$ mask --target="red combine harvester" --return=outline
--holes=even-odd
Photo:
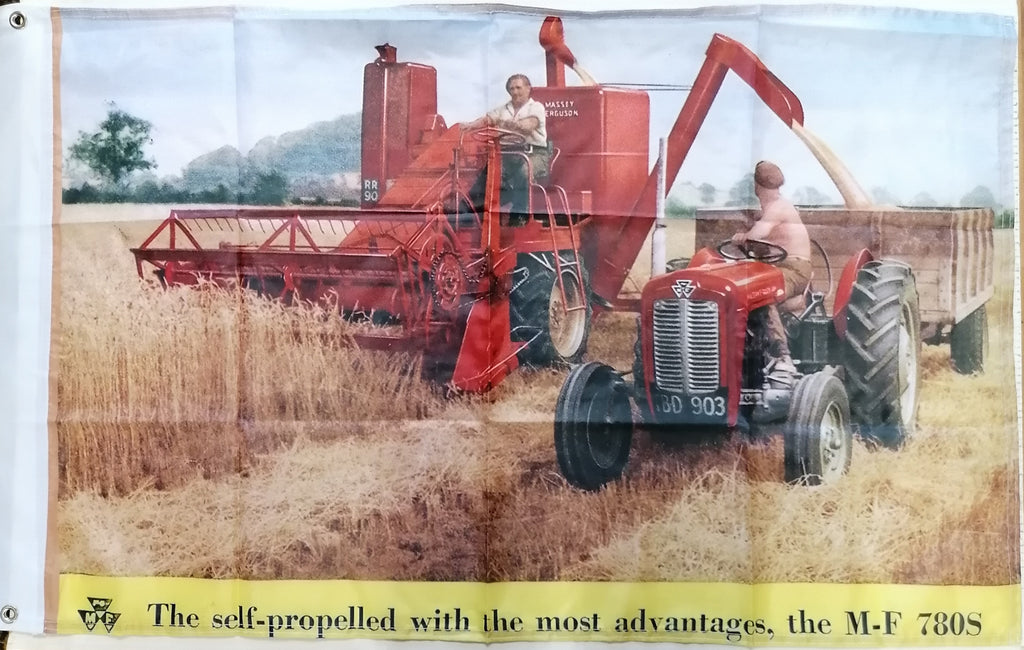
[[[548,16],[539,37],[546,54],[547,86],[533,88],[533,97],[548,107],[547,128],[553,151],[549,178],[530,187],[530,216],[524,223],[512,222],[500,204],[501,164],[515,135],[493,129],[467,133],[447,125],[437,111],[435,68],[397,60],[395,47],[379,45],[377,59],[365,67],[362,140],[362,208],[234,208],[174,211],[134,252],[140,277],[149,269],[167,286],[213,282],[227,287],[244,286],[285,301],[301,299],[337,305],[345,314],[364,313],[385,327],[367,328],[356,338],[359,345],[375,349],[426,351],[425,367],[435,379],[467,391],[487,391],[520,363],[578,362],[585,350],[593,312],[614,309],[639,310],[639,300],[619,297],[626,278],[655,221],[657,173],[649,170],[649,97],[644,91],[590,85],[566,86],[565,67],[579,68],[563,40],[561,20]],[[800,101],[745,46],[716,33],[707,50],[707,56],[668,139],[667,177],[670,187],[728,71],[733,70],[789,127],[804,122]],[[487,174],[483,209],[473,208],[467,193],[480,174]]]

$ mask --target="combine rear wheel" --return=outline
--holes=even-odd
[[[797,482],[812,485],[832,482],[847,471],[850,463],[852,447],[852,433],[848,400],[844,385],[833,375],[819,372],[801,378],[796,385],[789,409],[789,415],[784,428],[785,480],[791,483]]]
[[[959,323],[955,324],[952,329],[950,341],[951,349],[951,359],[954,370],[961,374],[983,373],[988,344],[988,328],[986,307],[982,305]]]
[[[916,284],[910,268],[898,262],[884,261],[870,262],[861,269],[854,284],[848,307],[845,353],[847,386],[852,414],[862,435],[889,448],[899,448],[913,432],[916,418],[920,372],[921,335]]]
[[[589,299],[589,279],[582,265],[562,263],[561,282],[558,281],[550,255],[544,255],[545,264],[530,256],[520,257],[520,266],[526,270],[527,276],[510,297],[510,312],[513,340],[530,342],[520,353],[520,361],[531,365],[571,364],[580,361],[585,351],[591,323],[592,308]]]
[[[596,490],[621,476],[629,455],[633,429],[632,415],[626,386],[618,372],[606,365],[594,362],[574,367],[564,382],[556,403],[554,438],[559,469],[568,481],[575,486],[587,490]]]

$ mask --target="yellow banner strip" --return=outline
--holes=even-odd
[[[340,581],[249,581],[176,578],[114,578],[70,574],[61,576],[58,631],[64,634],[199,636],[238,636],[302,639],[327,638],[412,639],[486,642],[525,640],[598,641],[663,641],[768,646],[841,647],[993,645],[1020,644],[1020,586],[964,586],[683,583],[452,583]]]

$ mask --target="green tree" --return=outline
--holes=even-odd
[[[251,186],[245,197],[245,202],[259,205],[283,205],[288,197],[288,182],[286,177],[281,173],[275,170],[256,171],[251,180]]]
[[[899,201],[897,198],[887,187],[877,186],[871,189],[873,199],[877,205],[898,205]]]
[[[669,197],[666,203],[665,212],[667,217],[693,219],[696,214],[696,208],[692,206],[688,206],[674,197]]]
[[[1003,210],[995,215],[994,223],[994,227],[998,229],[1013,228],[1014,224],[1015,214],[1013,210]]]
[[[818,190],[814,187],[810,186],[804,186],[796,191],[794,198],[794,202],[801,205],[812,205],[817,206],[831,204],[831,198]]]
[[[92,133],[79,132],[78,138],[70,147],[70,157],[82,162],[102,179],[121,189],[125,188],[127,179],[135,171],[152,169],[156,167],[155,163],[146,157],[144,150],[145,146],[152,143],[151,132],[152,127],[151,123],[119,109],[115,104],[110,103],[107,116],[100,124],[98,130]]]
[[[161,194],[158,182],[152,179],[147,179],[134,188],[133,196],[131,200],[141,203],[157,203],[161,201]]]
[[[936,200],[927,192],[920,192],[915,196],[911,202],[912,205],[919,207],[936,207],[938,204]]]
[[[717,191],[716,189],[712,184],[705,182],[698,187],[702,203],[706,205],[709,205],[715,202]]]
[[[743,207],[758,205],[758,200],[754,191],[754,177],[753,173],[748,173],[739,180],[729,191],[729,201],[725,204],[730,207]]]
[[[997,208],[997,203],[991,190],[987,186],[979,185],[963,196],[960,203],[962,207]]]

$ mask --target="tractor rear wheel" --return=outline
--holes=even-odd
[[[558,363],[570,364],[579,362],[585,352],[591,324],[592,307],[588,298],[590,289],[588,274],[583,266],[563,264],[561,270],[561,282],[558,281],[550,255],[543,254],[545,264],[530,256],[522,256],[519,266],[526,270],[527,276],[510,297],[510,314],[513,340],[530,342],[520,353],[520,361],[531,365],[544,366]]]
[[[844,386],[834,375],[818,372],[801,378],[796,384],[784,430],[784,463],[785,481],[813,485],[832,482],[847,471],[850,464],[852,448],[852,432],[848,399]]]
[[[627,388],[620,374],[607,365],[592,362],[573,368],[563,384],[557,400],[554,425],[554,439],[558,465],[561,472],[572,485],[587,490],[597,490],[607,483],[620,477],[626,465],[632,440],[633,422]]]
[[[986,306],[982,305],[961,321],[953,326],[950,339],[952,367],[960,374],[971,374],[983,372],[988,343],[988,327]]]
[[[916,418],[920,372],[921,339],[918,295],[915,280],[910,268],[899,262],[882,260],[870,262],[861,269],[854,284],[848,307],[845,352],[847,387],[852,415],[862,436],[890,448],[900,448],[913,432]]]

